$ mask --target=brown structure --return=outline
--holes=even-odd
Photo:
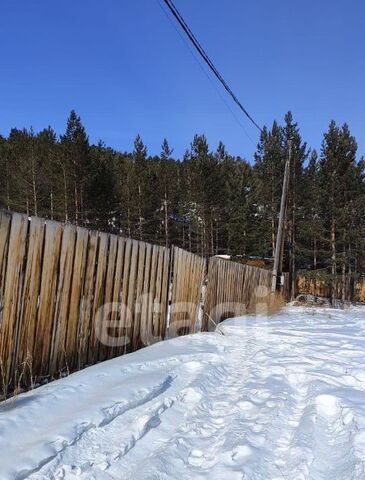
[[[266,289],[270,289],[272,275],[269,271],[216,258],[210,259],[207,273],[207,260],[178,248],[171,249],[115,235],[90,230],[21,214],[0,212],[0,376],[4,391],[19,386],[29,387],[35,381],[55,377],[100,361],[133,351],[144,346],[165,338],[167,318],[171,319],[168,331],[170,337],[208,328],[209,316],[214,315],[214,321],[220,321],[230,313],[240,314],[245,312],[230,310],[222,313],[216,305],[222,303],[245,303],[251,312],[257,303],[265,302]],[[202,287],[207,282],[204,314],[202,308]],[[170,317],[168,313],[169,298],[171,302]]]

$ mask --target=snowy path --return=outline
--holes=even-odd
[[[226,322],[224,326],[225,336],[213,333],[179,338],[88,369],[19,397],[17,402],[0,406],[0,479],[7,479],[133,479],[144,480],[148,479],[299,480],[353,480],[365,479],[365,309],[357,308],[346,311],[289,309],[267,322],[261,318],[238,319]]]

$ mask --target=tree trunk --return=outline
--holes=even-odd
[[[63,174],[64,192],[64,217],[65,223],[67,223],[69,219],[68,216],[68,198],[67,185],[67,181],[66,172],[64,168],[63,169]]]
[[[8,211],[10,211],[10,184],[9,165],[8,160],[6,157],[6,178],[7,176],[6,185],[6,189],[7,207]]]
[[[169,246],[169,234],[168,215],[168,209],[167,194],[165,190],[164,208],[165,218],[165,247],[168,248]]]
[[[333,306],[335,303],[336,297],[337,281],[337,277],[336,254],[336,229],[335,220],[332,216],[331,229],[331,248],[332,254],[331,258],[332,262],[332,267],[331,271],[332,275],[331,282],[331,302]]]
[[[34,161],[33,159],[32,166],[32,184],[33,198],[34,212],[35,216],[38,216],[38,205],[37,192],[36,179],[35,170]]]
[[[50,198],[50,204],[51,216],[51,220],[55,219],[54,218],[54,205],[53,194],[53,190],[51,187]]]
[[[79,216],[78,212],[79,208],[78,200],[78,196],[77,181],[75,177],[74,184],[74,197],[75,215],[75,224],[78,225]]]

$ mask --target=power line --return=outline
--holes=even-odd
[[[214,81],[203,66],[202,62],[196,54],[194,49],[183,35],[165,9],[164,9],[160,0],[156,0],[163,13],[167,16],[166,17],[179,36],[202,71],[207,78],[219,97],[227,108],[238,125],[243,131],[252,144],[256,146],[256,143],[249,134],[245,126],[238,117],[234,111],[226,100]]]
[[[240,109],[257,129],[261,132],[262,130],[261,128],[243,106],[237,97],[219,72],[195,36],[171,0],[164,0],[164,2],[180,25],[200,55],[211,70],[229,94]]]

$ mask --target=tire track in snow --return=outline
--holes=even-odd
[[[30,478],[34,479],[127,480],[189,480],[193,479],[268,480],[364,480],[365,424],[365,383],[362,335],[365,329],[360,317],[358,335],[347,334],[346,312],[331,316],[331,323],[317,332],[312,319],[306,325],[303,315],[285,322],[285,314],[272,319],[266,325],[259,321],[237,330],[228,326],[224,337],[208,335],[192,337],[192,341],[214,343],[219,354],[209,359],[207,355],[187,355],[179,362],[169,362],[165,372],[171,383],[158,393],[158,387],[165,384],[166,379],[150,391],[151,398],[123,412],[126,403],[116,402],[103,411],[105,417],[96,427],[84,432],[59,454]],[[326,315],[318,312],[319,326]],[[164,368],[163,359],[160,366],[157,361],[156,368]]]
[[[16,480],[23,480],[38,472],[50,463],[53,462],[66,453],[69,448],[76,447],[86,434],[99,429],[102,429],[121,416],[130,411],[141,407],[155,399],[159,396],[164,394],[171,386],[173,381],[173,377],[169,375],[161,384],[154,387],[148,392],[141,397],[131,401],[123,403],[116,403],[109,407],[103,409],[104,419],[97,425],[92,423],[77,427],[77,434],[71,442],[63,442],[63,448],[53,455],[43,460],[36,468],[29,471],[25,471],[21,472],[17,475]]]

